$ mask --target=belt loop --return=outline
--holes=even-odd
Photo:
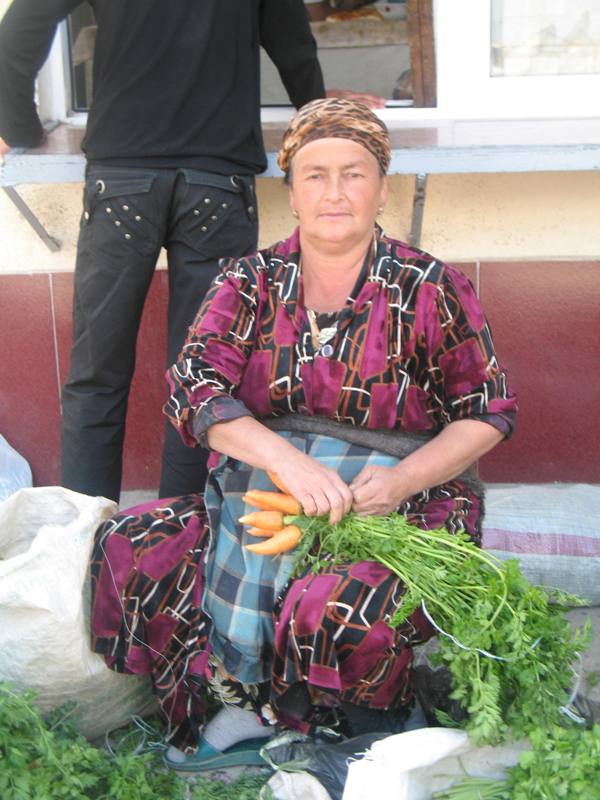
[[[248,216],[251,221],[255,221],[257,217],[255,197],[254,196],[254,182],[252,178],[248,178],[245,176],[232,175],[230,177],[231,183],[239,189],[243,196]]]

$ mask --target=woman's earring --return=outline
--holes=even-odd
[[[377,214],[380,215],[384,212],[384,208],[383,206],[379,206],[378,211],[377,209]]]
[[[294,209],[292,209],[292,213],[295,218],[299,218],[299,216],[298,212]]]

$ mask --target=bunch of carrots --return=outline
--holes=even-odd
[[[260,510],[242,516],[239,520],[242,524],[249,526],[248,533],[255,537],[263,537],[265,541],[246,545],[246,549],[261,555],[275,555],[289,551],[298,545],[302,536],[300,528],[291,522],[298,516],[302,514],[302,508],[299,502],[291,495],[280,481],[275,473],[268,471],[271,481],[282,491],[278,492],[257,490],[250,490],[243,497],[244,502]]]
[[[276,556],[295,548],[292,575],[321,572],[333,565],[377,561],[401,579],[405,587],[400,604],[388,623],[393,627],[401,625],[419,606],[441,634],[437,664],[443,664],[452,672],[452,696],[469,712],[464,726],[476,744],[498,744],[510,734],[518,739],[536,730],[545,731],[562,722],[562,711],[569,706],[573,679],[573,666],[592,635],[589,625],[574,632],[563,612],[567,607],[582,604],[577,598],[557,591],[549,592],[526,581],[516,561],[503,562],[478,547],[464,530],[452,533],[444,528],[426,531],[416,527],[400,514],[363,517],[351,512],[333,527],[326,516],[305,517],[299,502],[283,487],[276,474],[267,473],[280,492],[250,490],[243,499],[259,511],[243,516],[239,521],[250,526],[250,533],[265,540],[245,547],[261,555]]]

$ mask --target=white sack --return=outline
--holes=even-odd
[[[148,678],[116,674],[107,668],[103,659],[90,651],[88,561],[96,527],[117,511],[116,503],[101,497],[91,497],[58,487],[21,489],[0,504],[0,681],[8,681],[20,690],[28,688],[38,691],[36,703],[44,713],[70,700],[79,703],[80,730],[86,737],[93,739],[127,722],[132,714],[144,715],[156,709]]]
[[[415,730],[387,737],[375,743],[362,760],[350,762],[343,800],[366,800],[371,797],[380,800],[430,800],[432,793],[448,788],[467,776],[503,779],[506,768],[516,764],[520,752],[528,747],[526,742],[510,743],[497,747],[477,747],[470,743],[465,731],[433,727]]]
[[[31,470],[28,463],[6,440],[1,434],[0,436],[0,501],[4,500],[17,491],[22,488],[31,487],[32,483],[32,477]]]
[[[330,795],[318,780],[310,774],[303,772],[287,772],[283,770],[277,770],[265,786],[261,788],[259,796],[260,800],[331,800]]]

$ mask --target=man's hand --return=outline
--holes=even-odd
[[[5,155],[10,151],[11,147],[5,141],[1,136],[0,138],[0,160],[4,160]]]
[[[384,108],[386,104],[386,100],[384,97],[372,94],[348,90],[334,89],[330,89],[326,91],[326,96],[329,98],[339,98],[356,101],[361,103],[372,109]]]
[[[22,146],[18,143],[11,146],[0,136],[0,162],[4,161],[4,159],[7,153],[10,152],[13,147],[21,148]],[[38,147],[42,145],[47,141],[48,135],[47,131],[43,130],[38,144],[34,145],[29,145],[25,148],[28,149],[31,147]]]

